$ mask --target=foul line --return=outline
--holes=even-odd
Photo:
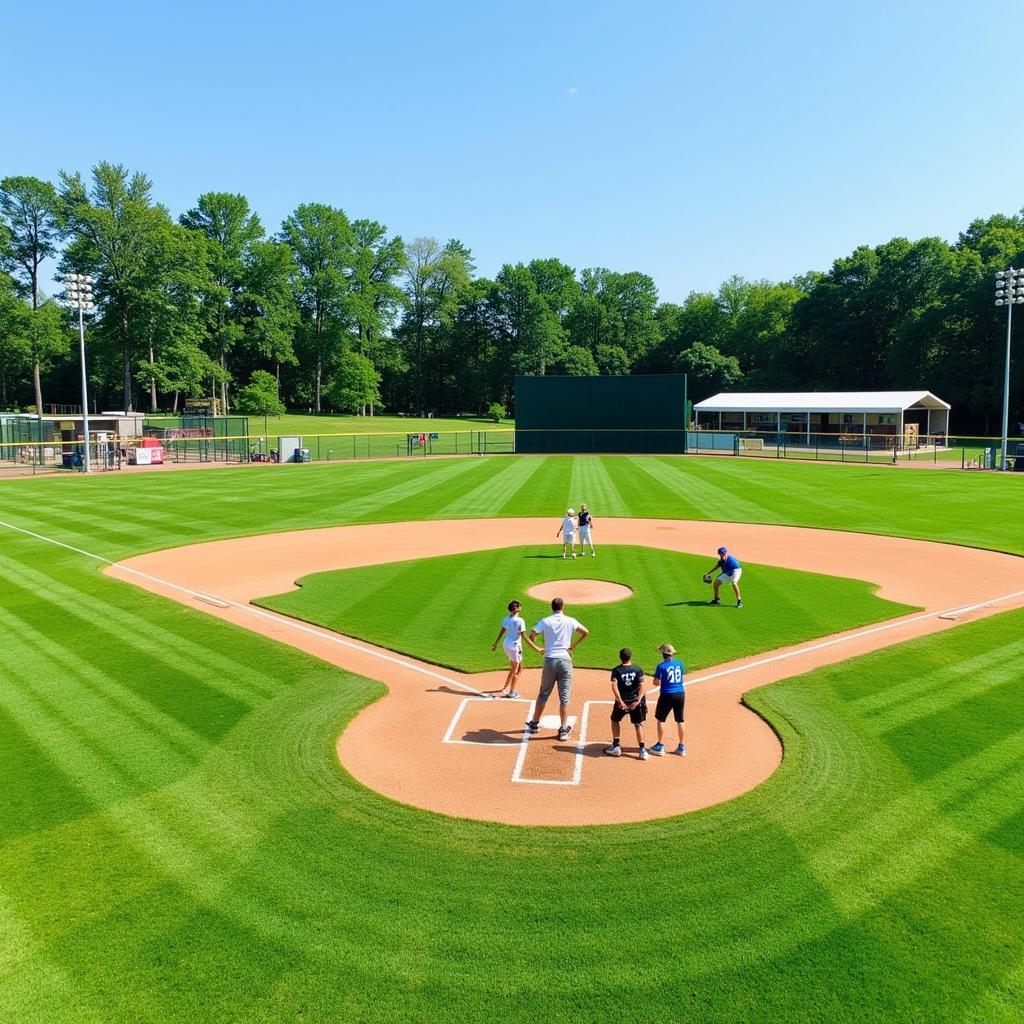
[[[195,590],[172,582],[90,552],[0,520],[0,526],[76,553],[189,596],[204,603],[215,604],[220,607],[237,609],[264,619],[373,657],[456,687],[475,696],[489,700],[493,699],[491,695],[452,678],[390,654],[374,650],[340,636],[257,607]]]

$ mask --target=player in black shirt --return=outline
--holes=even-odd
[[[612,670],[611,675],[612,691],[615,702],[611,715],[613,741],[611,747],[605,749],[604,753],[615,758],[621,756],[620,735],[620,723],[627,714],[634,725],[639,746],[639,759],[647,761],[648,754],[643,735],[643,723],[647,716],[647,707],[645,697],[644,673],[642,668],[632,663],[632,651],[628,648],[622,648],[619,653],[621,663]]]

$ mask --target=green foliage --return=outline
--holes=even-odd
[[[507,415],[507,409],[505,405],[499,402],[494,402],[489,405],[487,412],[488,418],[492,419],[496,424],[502,421]]]
[[[733,274],[714,292],[691,293],[682,303],[660,303],[653,279],[637,270],[577,269],[552,256],[503,266],[493,280],[476,276],[471,251],[459,241],[392,237],[382,223],[323,204],[301,203],[271,241],[244,195],[205,191],[175,225],[145,175],[102,161],[87,180],[62,173],[58,187],[19,175],[0,181],[0,262],[35,308],[44,301],[37,272],[44,260],[58,256],[61,270],[93,273],[99,309],[90,327],[90,367],[99,401],[134,406],[136,388],[148,388],[151,408],[206,391],[230,400],[230,386],[258,369],[275,371],[286,403],[319,410],[344,352],[352,350],[372,361],[386,408],[414,412],[485,410],[492,401],[511,405],[516,373],[629,374],[673,371],[692,363],[692,394],[738,382],[751,390],[898,389],[928,387],[954,404],[953,432],[995,431],[1001,405],[1005,314],[991,305],[993,271],[1024,262],[1024,216],[999,214],[972,222],[952,245],[936,238],[892,240],[837,258],[825,272],[812,270],[784,282],[750,281]],[[7,340],[8,385],[20,401],[42,403],[42,384],[65,392],[74,375],[70,354],[32,365],[26,375]],[[1011,421],[1024,420],[1024,360],[1013,361]]]
[[[251,376],[249,384],[237,392],[234,409],[243,414],[257,416],[279,416],[284,413],[285,407],[278,397],[276,377],[264,370],[255,370]]]
[[[333,406],[343,412],[356,412],[367,406],[376,406],[380,404],[380,377],[369,358],[357,352],[347,350],[342,356],[336,369],[328,392],[328,396]]]
[[[677,357],[676,363],[680,371],[688,375],[689,392],[694,401],[699,401],[722,390],[726,390],[740,383],[743,377],[738,361],[735,356],[725,356],[713,346],[698,341],[694,343]]]

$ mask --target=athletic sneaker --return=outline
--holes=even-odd
[[[742,608],[743,604],[742,600],[738,600],[737,603],[736,607],[738,608]]]
[[[648,752],[646,747],[640,748],[638,758],[642,761],[648,761]]]
[[[591,552],[591,556],[594,557],[596,557],[596,552]]]
[[[563,560],[566,559],[567,556],[563,553]]]
[[[572,553],[572,558],[574,559],[577,557],[575,552]]]
[[[567,725],[559,728],[557,734],[558,740],[563,741],[568,738],[572,730],[572,725]]]
[[[526,722],[526,730],[531,734],[536,734],[539,730],[540,726],[539,721],[535,720],[531,720]]]
[[[686,752],[685,744],[679,744],[675,749],[674,753],[680,756],[685,756]]]
[[[620,744],[615,744],[612,746],[603,750],[605,754],[612,757],[620,757],[622,752]]]
[[[519,697],[519,692],[513,689],[508,692],[505,696],[510,699],[514,699]]]
[[[720,599],[714,599],[709,602],[709,604],[713,606],[717,606],[721,604],[721,603]]]
[[[649,752],[657,756],[663,756],[665,751],[664,744],[659,742],[649,748]]]

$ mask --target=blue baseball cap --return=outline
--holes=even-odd
[[[722,554],[726,554],[728,549],[723,546],[717,549],[717,553]]]

